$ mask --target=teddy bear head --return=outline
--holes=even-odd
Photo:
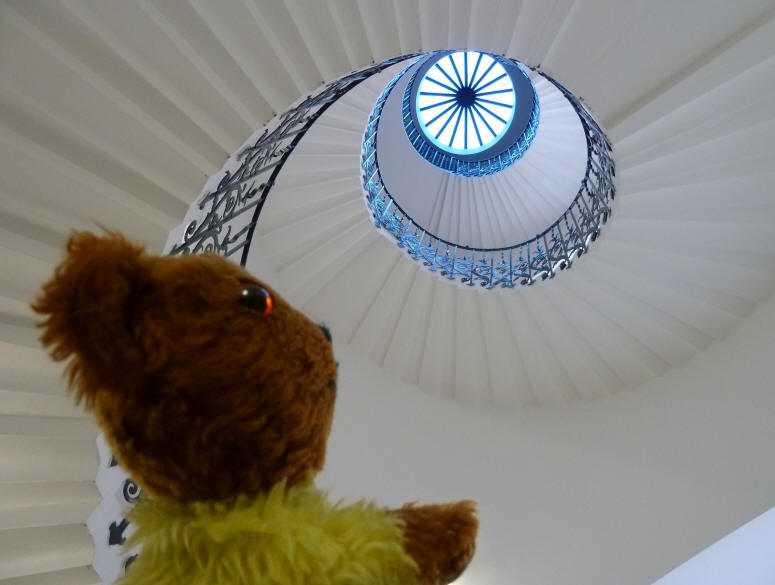
[[[227,259],[211,254],[175,257],[153,256],[114,232],[102,236],[76,232],[67,243],[66,256],[32,308],[43,316],[41,340],[56,360],[69,360],[67,376],[77,399],[92,409],[120,463],[151,494],[185,501],[208,500],[262,492],[284,479],[290,485],[306,480],[322,468],[336,393],[336,364],[328,331],[293,308],[270,287]]]

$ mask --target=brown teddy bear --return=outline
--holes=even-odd
[[[69,359],[67,371],[75,397],[94,413],[119,461],[150,496],[138,505],[130,518],[137,530],[129,544],[143,547],[124,580],[128,584],[223,584],[436,585],[450,582],[460,575],[474,552],[477,521],[472,501],[438,505],[407,505],[397,510],[383,510],[370,503],[330,504],[311,480],[322,469],[335,400],[337,368],[328,331],[292,307],[270,287],[219,255],[157,257],[113,232],[101,236],[76,232],[67,244],[66,258],[32,307],[44,317],[41,340],[56,361]]]

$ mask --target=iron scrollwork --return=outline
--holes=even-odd
[[[123,545],[126,540],[126,538],[124,534],[129,526],[129,521],[123,517],[120,521],[116,522],[115,521],[110,524],[108,530],[108,542],[109,546]]]
[[[142,495],[142,489],[135,481],[130,478],[126,478],[123,485],[122,490],[122,494],[125,501],[130,504],[134,504],[139,500]]]
[[[235,170],[223,172],[221,179],[215,189],[204,194],[196,204],[203,215],[187,224],[182,241],[172,247],[169,255],[192,254],[203,252],[211,252],[229,257],[241,251],[241,265],[245,265],[257,221],[269,193],[282,167],[304,134],[324,111],[351,89],[367,78],[397,63],[417,56],[410,54],[394,58],[352,73],[327,85],[321,90],[307,97],[277,119],[275,124],[268,126],[252,145],[241,150],[236,157],[239,164]],[[251,217],[245,222],[246,215],[251,213]]]

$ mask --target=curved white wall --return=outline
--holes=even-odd
[[[577,404],[566,408],[510,414],[473,408],[430,396],[389,377],[340,342],[337,346],[341,377],[338,408],[329,447],[328,463],[318,483],[347,498],[370,496],[389,506],[413,499],[438,500],[475,497],[480,503],[482,529],[477,556],[464,585],[537,584],[609,585],[650,584],[700,550],[775,504],[775,467],[771,450],[775,440],[775,373],[770,365],[775,349],[775,298],[758,307],[737,330],[686,365],[637,390],[601,401]]]
[[[694,585],[698,584],[721,585],[732,583],[736,585],[771,585],[775,580],[775,507],[725,537],[668,574],[653,585]]]

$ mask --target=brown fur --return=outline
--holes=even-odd
[[[478,522],[476,516],[476,504],[470,500],[448,504],[419,506],[414,504],[406,504],[400,509],[392,512],[404,522],[405,549],[419,566],[421,583],[429,585],[450,583],[460,576],[474,554]]]
[[[331,345],[321,328],[288,304],[276,292],[233,263],[214,255],[159,257],[148,255],[143,248],[111,232],[101,237],[88,233],[75,233],[67,244],[67,256],[32,307],[44,317],[41,340],[56,361],[69,359],[68,376],[77,400],[92,409],[120,463],[150,494],[188,501],[219,499],[265,491],[284,478],[290,485],[309,478],[322,468],[335,399],[336,366]],[[419,564],[423,585],[451,582],[463,569],[474,550],[476,519],[472,502],[441,506],[407,507],[394,512],[406,525],[406,550]],[[266,317],[238,302],[244,285],[256,284],[271,292],[273,311]]]

